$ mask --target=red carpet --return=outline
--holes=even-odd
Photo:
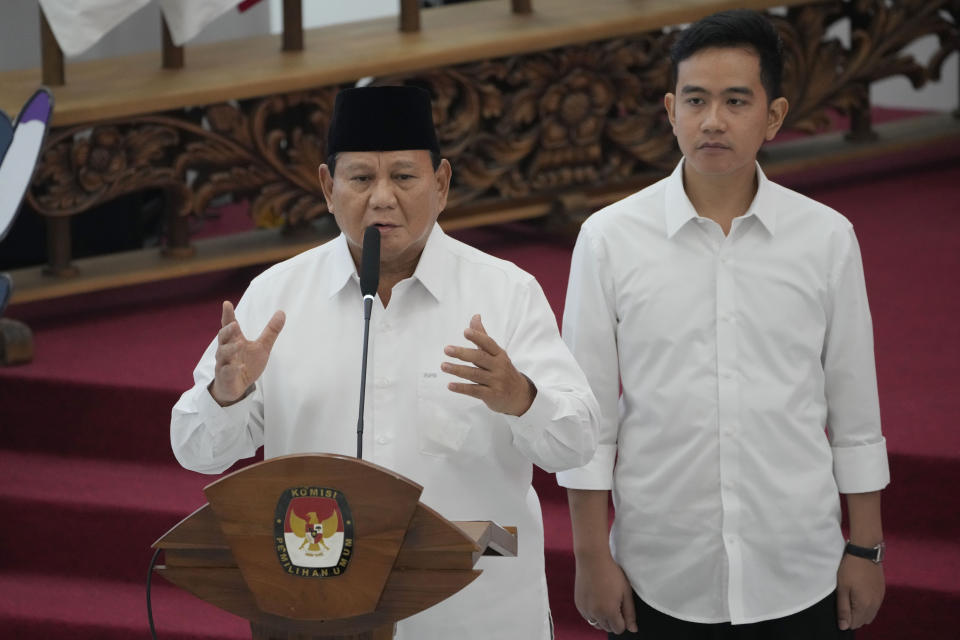
[[[32,364],[0,371],[0,589],[0,638],[147,638],[143,583],[152,541],[203,502],[201,488],[213,479],[179,469],[168,448],[169,407],[190,383],[193,364],[218,327],[220,299],[236,299],[257,268],[11,308],[6,315],[29,322],[35,333],[36,359]],[[888,545],[888,595],[877,621],[857,635],[867,640],[958,636],[956,612],[960,604],[960,513],[949,496],[960,477],[960,433],[956,428],[960,378],[960,197],[960,153],[948,148],[823,175],[808,174],[780,180],[842,211],[854,222],[862,245],[874,317],[882,410],[894,479],[883,500]],[[544,238],[530,226],[510,225],[455,234],[482,249],[514,261],[537,276],[558,314],[563,303],[571,241]],[[564,494],[545,473],[535,478],[544,505],[548,550],[548,575],[558,640],[601,638],[581,621],[572,604],[573,559]],[[243,621],[205,605],[157,580],[153,598],[160,637],[188,640],[250,637]]]

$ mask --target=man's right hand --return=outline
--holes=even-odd
[[[595,558],[577,557],[576,564],[575,591],[575,603],[579,612],[594,628],[617,634],[623,633],[625,629],[633,632],[637,631],[636,617],[632,588],[621,568],[614,560],[607,550],[603,549]]]
[[[276,311],[258,338],[252,341],[246,339],[235,318],[233,305],[228,301],[223,301],[221,327],[218,336],[218,344],[216,352],[215,377],[209,388],[212,397],[222,406],[227,406],[236,402],[243,397],[264,371],[272,348],[285,322],[285,315],[283,311]]]

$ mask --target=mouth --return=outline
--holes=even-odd
[[[399,227],[399,225],[383,222],[375,222],[369,225],[376,228],[382,233]]]
[[[731,147],[721,143],[717,143],[710,142],[699,145],[698,149],[719,150],[729,150]]]

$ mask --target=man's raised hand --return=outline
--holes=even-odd
[[[222,406],[233,404],[245,396],[248,390],[256,381],[264,371],[272,348],[285,322],[285,315],[283,311],[276,311],[258,338],[252,341],[245,338],[234,315],[234,306],[228,301],[224,301],[222,306],[221,329],[218,333],[215,370],[215,377],[209,388],[212,397]]]
[[[515,368],[507,354],[486,332],[479,315],[474,315],[464,333],[465,338],[476,345],[476,349],[448,345],[443,352],[447,355],[472,364],[473,366],[445,362],[440,365],[442,370],[472,383],[453,382],[449,384],[449,390],[480,399],[493,411],[516,416],[522,415],[529,409],[536,395],[536,389],[532,382]]]

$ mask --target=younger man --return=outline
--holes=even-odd
[[[599,452],[586,467],[558,474],[560,483],[568,488],[577,565],[576,603],[589,624],[627,638],[733,638],[820,639],[843,636],[873,619],[884,593],[880,491],[889,481],[885,442],[880,429],[871,326],[859,249],[851,224],[832,209],[768,181],[755,160],[762,143],[776,136],[789,107],[780,92],[781,44],[772,24],[755,11],[737,10],[709,16],[684,31],[672,51],[676,86],[663,100],[684,159],[669,177],[595,214],[584,224],[574,251],[563,326],[565,339],[587,376],[602,408]],[[847,494],[850,544],[841,535],[839,493]],[[612,487],[616,517],[607,542],[607,500]]]

